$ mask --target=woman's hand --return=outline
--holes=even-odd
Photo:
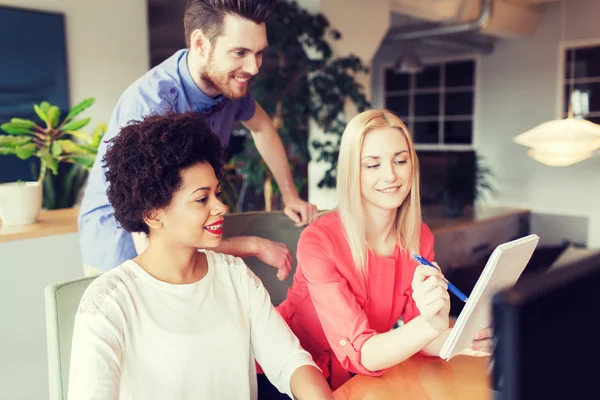
[[[414,301],[421,314],[434,330],[441,332],[448,328],[449,322],[450,301],[446,282],[440,270],[432,267],[420,265],[416,268],[412,283],[413,294],[412,295]]]

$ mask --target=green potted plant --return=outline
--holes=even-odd
[[[296,186],[301,190],[306,183],[307,165],[310,160],[309,137],[309,126],[310,120],[324,132],[332,135],[333,140],[316,141],[312,143],[319,161],[330,163],[330,167],[318,186],[335,187],[335,171],[340,138],[345,126],[344,109],[347,100],[351,100],[360,111],[369,107],[362,86],[354,78],[355,74],[369,71],[359,58],[353,55],[338,57],[334,55],[329,42],[342,39],[340,32],[331,27],[323,14],[312,14],[293,1],[281,1],[277,6],[267,22],[267,28],[269,47],[266,51],[260,73],[253,82],[252,93],[271,118],[283,141],[290,161]],[[247,131],[244,149],[231,165],[236,174],[242,175],[244,183],[238,204],[242,204],[244,195],[248,190],[264,194],[265,209],[269,210],[276,203],[279,191],[269,170],[260,157]]]
[[[0,218],[3,224],[23,224],[35,222],[42,206],[43,192],[43,184],[49,181],[49,171],[54,175],[58,174],[59,163],[64,162],[72,163],[77,166],[75,174],[79,174],[81,170],[88,171],[94,162],[99,144],[106,129],[106,124],[100,124],[91,135],[81,130],[90,122],[90,118],[76,119],[78,115],[94,103],[94,99],[90,98],[82,101],[70,110],[68,114],[61,121],[61,113],[59,108],[46,102],[34,105],[34,110],[44,126],[39,125],[31,120],[14,118],[0,126],[5,135],[0,135],[0,155],[15,155],[23,161],[35,156],[41,161],[37,180],[29,182],[17,182],[0,184]]]
[[[490,181],[493,174],[492,170],[486,165],[482,156],[476,155],[473,157],[453,157],[447,162],[444,186],[442,193],[442,203],[444,216],[451,218],[459,218],[462,214],[466,205],[473,201],[479,201],[488,192],[494,193],[495,191]]]

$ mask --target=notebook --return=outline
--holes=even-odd
[[[440,353],[441,358],[448,360],[469,348],[475,333],[480,330],[491,326],[491,313],[492,297],[500,290],[513,286],[517,281],[530,259],[539,241],[539,236],[532,234],[497,246],[486,263],[485,267],[467,301],[455,324],[443,346]]]

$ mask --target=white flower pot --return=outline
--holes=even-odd
[[[42,185],[38,182],[24,182],[20,183],[8,183],[0,184],[0,219],[2,224],[7,225],[17,225],[34,223],[37,219],[42,207]]]

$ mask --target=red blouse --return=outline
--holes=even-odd
[[[366,278],[355,268],[349,247],[338,212],[332,212],[323,216],[306,228],[300,237],[297,254],[298,264],[293,283],[286,300],[277,308],[306,350],[310,353],[334,389],[340,386],[350,378],[352,373],[377,376],[385,371],[368,371],[361,363],[361,347],[373,335],[390,331],[401,316],[406,323],[420,314],[412,298],[411,283],[417,264],[408,253],[396,247],[394,254],[389,257],[368,253],[368,273]],[[429,228],[422,223],[420,239],[420,253],[429,260],[434,260],[433,236]]]

